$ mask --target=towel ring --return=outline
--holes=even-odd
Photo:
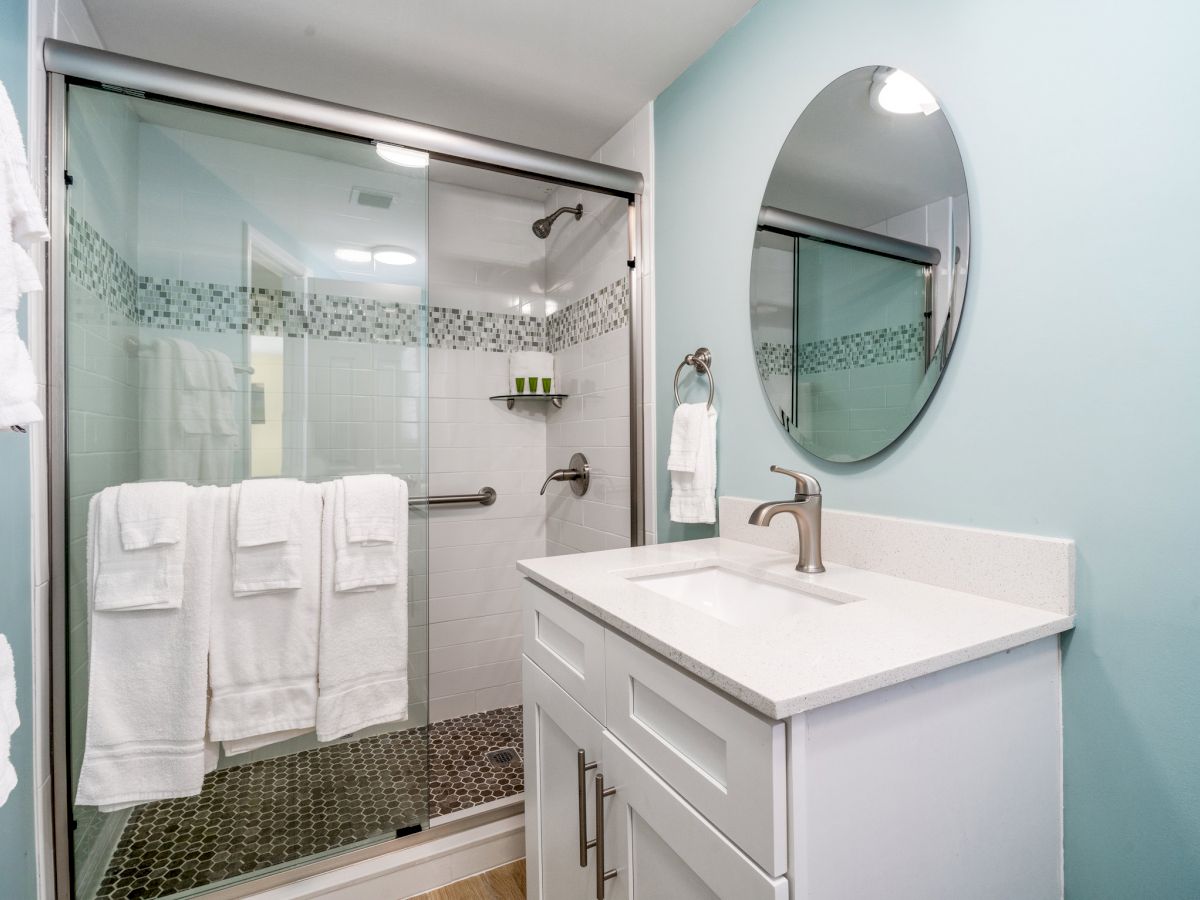
[[[708,377],[709,386],[707,404],[706,408],[711,410],[715,396],[715,381],[711,369],[712,356],[708,348],[700,347],[694,352],[686,355],[675,371],[673,388],[676,405],[681,403],[679,392],[679,377],[685,366],[691,366],[704,373]]]

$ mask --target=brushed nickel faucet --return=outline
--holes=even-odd
[[[797,484],[794,499],[790,501],[774,501],[761,504],[752,513],[748,521],[751,525],[767,527],[777,514],[784,513],[791,515],[796,521],[799,532],[799,559],[796,570],[807,573],[820,573],[825,571],[821,551],[821,518],[822,498],[820,484],[813,476],[772,465],[770,471],[791,476]]]

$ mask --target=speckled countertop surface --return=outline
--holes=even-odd
[[[770,718],[780,719],[1072,629],[1074,617],[827,562],[827,572],[816,576],[795,572],[795,555],[724,538],[708,539],[520,561],[520,572],[623,634],[661,654],[708,683]],[[701,567],[718,564],[776,583],[847,602],[832,603],[781,619],[769,630],[729,625],[628,580],[628,576]]]

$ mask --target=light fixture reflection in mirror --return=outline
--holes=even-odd
[[[950,355],[965,300],[970,238],[966,177],[956,142],[940,102],[916,77],[893,67],[869,65],[830,82],[804,109],[779,153],[760,206],[754,242],[749,300],[755,360],[771,414],[797,444],[815,455],[831,461],[857,461],[880,452],[903,434],[931,397]]]

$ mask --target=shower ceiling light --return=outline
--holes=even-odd
[[[396,165],[412,168],[426,168],[429,164],[429,154],[423,151],[401,146],[377,142],[375,146],[378,156],[387,161]]]
[[[340,260],[353,263],[363,263],[370,262],[372,258],[372,251],[365,249],[346,247],[338,247],[335,251],[335,257]]]
[[[906,115],[923,113],[927,116],[939,110],[939,105],[936,99],[921,82],[911,75],[901,70],[881,67],[874,75],[870,91],[870,101],[872,106],[881,111],[895,114]]]
[[[386,265],[399,266],[411,265],[417,261],[417,255],[411,251],[401,247],[393,246],[381,246],[373,248],[372,253],[375,262]]]

